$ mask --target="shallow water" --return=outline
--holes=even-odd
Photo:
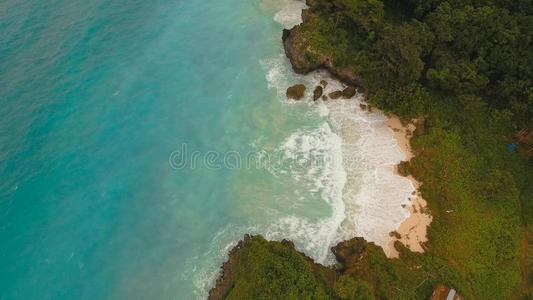
[[[281,27],[297,24],[302,3],[290,0],[248,1],[229,0],[209,1],[45,1],[7,0],[0,5],[0,135],[0,299],[91,299],[95,298],[166,299],[204,298],[229,248],[246,232],[261,233],[272,239],[291,238],[301,250],[321,262],[331,261],[329,247],[341,239],[361,235],[380,244],[405,216],[406,211],[400,207],[412,190],[410,183],[392,174],[390,167],[403,158],[380,114],[366,114],[358,109],[358,99],[334,103],[290,103],[283,98],[286,86],[305,81],[309,94],[323,74],[319,72],[304,77],[293,74],[281,51]],[[330,80],[329,90],[341,85]]]

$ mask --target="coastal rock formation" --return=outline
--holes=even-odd
[[[313,93],[313,100],[315,101],[319,99],[323,94],[323,87],[319,85],[318,87],[317,85]]]
[[[342,95],[344,99],[349,99],[356,95],[356,88],[351,86],[348,86],[342,91]]]
[[[236,266],[238,262],[239,258],[240,250],[248,244],[250,243],[252,237],[250,235],[246,234],[243,239],[229,252],[229,257],[227,261],[223,263],[221,268],[222,272],[221,276],[217,279],[216,286],[210,290],[208,298],[209,300],[220,299],[224,299],[227,295],[233,286],[237,270]]]
[[[303,97],[305,93],[306,88],[305,85],[301,84],[296,84],[296,85],[289,87],[286,92],[286,95],[288,99],[301,100]]]
[[[290,61],[293,69],[296,73],[303,74],[307,74],[315,70],[322,68],[328,70],[332,75],[348,85],[356,87],[362,87],[362,81],[359,75],[349,68],[338,67],[327,55],[312,47],[304,35],[301,29],[301,25],[298,25],[289,30],[285,29],[282,36],[283,43],[286,54]],[[307,9],[302,14],[305,20],[311,18],[312,15]]]
[[[290,61],[295,72],[301,74],[306,74],[319,68],[320,68],[326,58],[321,56],[321,55],[310,47],[302,32],[296,29],[299,27],[297,26],[290,30],[284,29],[282,38],[285,51]]]
[[[216,286],[209,291],[208,300],[216,300],[229,298],[236,299],[263,299],[267,296],[273,299],[283,299],[297,291],[302,298],[309,298],[316,293],[326,295],[332,295],[331,282],[335,277],[334,270],[316,263],[309,257],[295,249],[295,245],[290,241],[286,240],[278,241],[267,241],[260,235],[252,236],[247,234],[230,252],[228,260],[223,264],[221,276],[217,279]],[[276,282],[293,282],[293,285],[284,285],[270,290],[268,284],[272,284],[273,288]],[[302,282],[307,283],[304,290],[298,289]],[[275,274],[275,278],[269,278],[271,274]]]
[[[321,80],[320,83],[324,88],[327,87],[328,83],[327,81],[323,80]]]
[[[342,91],[335,91],[333,92],[332,92],[328,94],[329,98],[333,99],[334,100],[339,99],[343,95]]]
[[[363,238],[360,237],[345,241],[338,244],[331,249],[337,261],[346,267],[356,265],[360,260],[363,253],[367,250],[368,244]]]

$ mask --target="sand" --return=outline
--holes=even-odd
[[[417,252],[424,252],[423,243],[427,241],[427,229],[433,219],[426,211],[427,202],[422,197],[419,191],[421,184],[413,177],[410,174],[407,178],[411,181],[416,190],[416,194],[412,196],[412,205],[409,209],[410,215],[399,227],[394,234],[391,234],[391,239],[389,243],[388,255],[390,258],[396,258],[400,255],[394,246],[396,240],[400,242],[412,251]],[[414,156],[411,150],[410,141],[412,134],[416,128],[412,122],[406,125],[402,124],[398,117],[391,115],[386,123],[393,131],[399,146],[404,153],[407,161],[412,159]],[[397,166],[395,169],[397,173]]]

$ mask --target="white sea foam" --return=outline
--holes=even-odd
[[[207,292],[214,284],[220,272],[213,272],[212,267],[225,260],[229,251],[245,233],[260,234],[271,240],[289,239],[293,241],[297,248],[319,262],[329,264],[334,262],[330,248],[342,240],[360,236],[385,248],[389,239],[389,233],[395,230],[409,215],[409,211],[401,206],[409,203],[409,197],[415,188],[409,180],[394,174],[393,167],[405,158],[394,138],[393,132],[385,125],[386,117],[380,112],[369,113],[359,108],[363,98],[359,95],[350,100],[312,101],[312,91],[323,78],[330,84],[324,89],[325,94],[344,88],[342,83],[333,79],[324,71],[316,71],[306,75],[295,74],[292,70],[290,63],[283,53],[276,57],[262,61],[269,87],[276,90],[280,100],[287,105],[307,105],[311,114],[324,120],[314,128],[301,128],[292,133],[276,149],[261,149],[279,154],[286,160],[283,168],[268,168],[269,173],[275,177],[289,176],[299,183],[294,192],[297,197],[317,193],[330,208],[328,216],[317,219],[297,214],[284,215],[269,225],[255,224],[245,227],[230,226],[221,230],[212,244],[211,251],[202,255],[202,260],[209,261],[194,269],[195,284],[200,292],[198,298],[207,298]],[[305,8],[304,2],[297,0],[264,0],[262,4],[270,9],[276,8],[275,20],[287,29],[301,22],[301,9]],[[285,94],[287,87],[301,82],[307,86],[305,100],[297,102],[287,100]],[[280,215],[273,207],[263,214]],[[318,158],[324,164],[312,164]],[[255,146],[260,147],[261,143],[257,142]]]
[[[405,207],[409,205],[409,198],[414,189],[410,181],[403,177],[396,175],[393,171],[394,166],[405,158],[394,137],[392,130],[385,125],[386,117],[380,112],[369,112],[361,110],[362,97],[359,95],[350,100],[312,101],[312,91],[323,78],[329,83],[324,92],[327,93],[344,88],[343,84],[333,79],[325,71],[317,71],[307,75],[300,75],[293,73],[287,58],[283,54],[262,63],[268,69],[267,78],[270,87],[275,88],[280,98],[289,105],[302,105],[301,103],[285,99],[286,88],[297,83],[302,83],[307,86],[305,102],[317,114],[326,118],[336,136],[341,138],[341,154],[346,177],[342,182],[343,188],[343,220],[336,229],[336,236],[322,241],[328,248],[339,241],[360,236],[383,247],[387,251],[386,247],[389,240],[389,233],[397,229],[401,223],[409,216],[409,211]],[[319,244],[313,237],[309,237],[307,242],[311,245]],[[320,226],[336,226],[336,222],[316,225]],[[330,182],[331,185],[339,186],[339,183]],[[302,246],[303,251],[309,246]],[[319,258],[324,258],[322,251]],[[292,219],[292,223],[300,222]]]
[[[317,220],[295,215],[286,216],[271,225],[265,232],[266,237],[272,239],[288,238],[295,242],[296,246],[315,259],[320,262],[325,262],[328,257],[329,249],[337,235],[337,230],[344,218],[344,203],[342,199],[342,191],[347,178],[342,163],[342,145],[340,137],[332,131],[328,122],[324,122],[316,128],[311,130],[298,130],[289,136],[286,140],[277,150],[282,152],[282,156],[288,160],[284,167],[289,169],[289,175],[299,183],[299,187],[308,190],[301,193],[316,194],[330,206],[331,210],[328,217]]]
[[[301,23],[302,22],[301,11],[307,7],[305,0],[263,0],[262,5],[265,8],[272,9],[276,12],[274,16],[274,20],[288,29],[292,28],[292,27]]]
[[[394,166],[405,158],[394,138],[392,130],[385,125],[386,117],[380,112],[369,113],[362,110],[359,106],[361,99],[359,98],[352,101],[340,101],[328,103],[331,120],[335,129],[343,139],[344,165],[348,174],[348,178],[343,194],[343,198],[346,205],[346,217],[341,227],[340,238],[345,239],[360,236],[383,247],[387,251],[386,247],[389,240],[389,233],[397,229],[402,222],[410,215],[406,207],[409,203],[409,198],[414,189],[410,181],[394,173]]]

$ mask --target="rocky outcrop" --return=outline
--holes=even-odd
[[[362,256],[366,251],[368,247],[369,243],[359,236],[350,240],[344,241],[338,244],[331,249],[337,261],[344,266],[351,266],[356,265],[361,260]]]
[[[221,276],[217,279],[216,286],[209,291],[208,300],[214,300],[223,299],[227,296],[229,292],[233,287],[236,274],[235,273],[237,269],[236,265],[238,264],[239,258],[240,253],[242,248],[247,246],[251,241],[252,237],[246,233],[243,240],[239,241],[237,245],[230,251],[228,260],[224,262],[221,268],[222,272]]]
[[[355,96],[356,92],[356,88],[351,86],[347,86],[342,92],[342,95],[344,99],[349,99]]]
[[[313,100],[315,101],[319,99],[323,94],[323,87],[319,85],[318,87],[317,85],[313,93]]]
[[[329,98],[333,99],[334,100],[339,99],[343,95],[342,91],[335,91],[333,92],[332,92],[328,94]]]
[[[248,272],[252,271],[256,268],[268,268],[271,263],[278,263],[281,265],[290,265],[289,261],[296,261],[296,266],[301,271],[305,272],[309,275],[317,277],[317,281],[325,280],[331,283],[336,276],[335,271],[331,268],[326,267],[315,262],[311,258],[296,250],[294,243],[288,240],[276,241],[268,241],[259,235],[250,235],[246,234],[243,240],[239,241],[235,247],[233,247],[229,254],[228,260],[223,264],[221,269],[222,273],[218,279],[215,286],[209,291],[208,300],[220,300],[225,299],[229,296],[237,297],[231,293],[236,289],[240,289],[235,285],[240,281],[246,280],[249,276]],[[267,254],[273,261],[256,260],[255,256]],[[257,263],[260,265],[251,265]]]
[[[325,68],[335,77],[346,84],[356,87],[362,87],[363,83],[361,78],[359,75],[349,68],[344,68],[335,66],[332,61],[327,61],[325,65]]]
[[[321,56],[320,54],[312,49],[303,34],[299,29],[298,31],[299,25],[290,30],[284,29],[282,38],[284,47],[286,54],[290,61],[295,72],[301,74],[306,74],[319,68],[320,68],[326,58]]]
[[[327,53],[322,53],[322,50],[314,49],[306,38],[301,28],[301,25],[298,25],[289,30],[285,29],[284,28],[282,38],[285,52],[290,61],[294,71],[300,74],[305,74],[318,69],[326,69],[335,77],[347,84],[354,87],[362,87],[362,81],[359,75],[349,68],[337,66]],[[312,13],[305,9],[302,14],[304,21],[312,17]]]
[[[288,99],[301,100],[304,96],[306,88],[305,85],[301,84],[296,84],[296,85],[289,87],[286,92],[286,95]]]

